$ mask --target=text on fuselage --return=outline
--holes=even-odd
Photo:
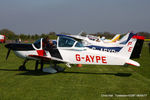
[[[75,57],[76,57],[76,61],[80,61],[78,62],[83,61],[90,63],[101,63],[106,64],[107,63],[106,58],[105,56],[94,56],[90,55],[80,56],[80,54],[76,54]]]

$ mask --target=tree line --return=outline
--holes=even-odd
[[[40,34],[16,34],[12,31],[8,29],[1,29],[0,32],[0,34],[5,35],[7,40],[13,40],[21,38],[23,40],[36,40],[40,38],[50,37],[48,38],[52,39],[56,39],[57,38],[56,34],[58,34],[54,32],[50,32],[47,34],[44,33]],[[113,36],[117,35],[115,34],[113,34],[109,32],[99,32],[95,33],[91,33],[90,35],[98,36],[103,37],[110,39],[114,37]],[[146,32],[137,32],[138,35],[143,36],[148,39],[150,39],[150,33]],[[84,37],[87,33],[86,32],[82,32],[81,36],[82,34]],[[126,33],[122,34],[121,33],[121,37],[125,35]],[[68,33],[59,33],[62,34],[70,34]]]
[[[12,31],[8,29],[2,29],[1,31],[0,29],[0,34],[3,35],[5,35],[7,40],[15,40],[21,38],[23,40],[36,40],[40,38],[50,37],[52,39],[56,39],[56,33],[54,32],[50,32],[47,34],[44,33],[40,34],[16,34]]]

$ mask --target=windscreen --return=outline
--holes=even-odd
[[[59,37],[58,46],[61,47],[72,47],[75,42],[76,41],[68,37],[61,36]]]
[[[38,40],[34,42],[34,46],[38,49],[40,49],[41,45],[41,39]]]

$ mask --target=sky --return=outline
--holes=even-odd
[[[25,34],[38,34],[52,32],[60,33],[63,32],[75,34],[80,32],[81,30],[86,32],[88,33],[105,32],[118,33],[122,33],[130,31],[139,32],[139,31],[150,32],[150,0],[0,0],[0,29],[8,29],[18,34],[24,33]]]

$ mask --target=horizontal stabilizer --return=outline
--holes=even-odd
[[[126,61],[126,65],[127,64],[139,67],[141,65],[139,63],[130,59]]]

